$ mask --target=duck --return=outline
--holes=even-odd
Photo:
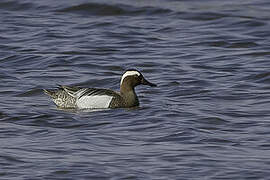
[[[51,97],[53,102],[58,108],[65,109],[95,109],[118,108],[129,108],[139,106],[139,100],[137,94],[136,96],[135,87],[139,85],[147,85],[151,87],[156,87],[157,85],[146,80],[142,74],[142,73],[135,69],[127,69],[123,74],[120,83],[120,91],[118,92],[110,89],[94,88],[83,88],[75,86],[71,86],[59,85],[57,90],[43,89],[44,93]]]

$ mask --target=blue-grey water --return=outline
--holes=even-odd
[[[235,1],[205,0],[201,1],[185,0],[155,0],[151,1],[115,0],[108,1],[102,0],[91,1],[85,0],[36,0],[0,0],[0,180],[35,179],[163,179],[269,179],[270,175],[270,6],[269,0],[243,0]],[[50,99],[42,92],[42,88],[55,88],[59,84],[106,88],[118,90],[122,73],[129,68],[137,68],[150,81],[159,85],[155,88],[142,86],[135,88],[140,100],[140,108],[91,111],[68,111],[57,109]]]

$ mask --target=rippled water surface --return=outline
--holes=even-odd
[[[270,50],[270,4],[268,0],[248,1],[223,1],[213,0],[195,1],[159,0],[149,1],[115,0],[109,1],[59,0],[37,1],[1,0],[0,6],[0,179],[167,179],[267,179],[270,175]],[[140,108],[92,111],[68,111],[57,109],[50,99],[42,92],[42,88],[55,88],[58,84],[108,88],[118,90],[122,73],[129,68],[137,68],[152,82],[159,85],[155,88],[141,86],[136,88],[140,101]]]

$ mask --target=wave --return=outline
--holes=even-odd
[[[118,16],[125,15],[129,16],[134,15],[157,15],[169,13],[172,11],[168,9],[157,8],[153,7],[136,7],[128,5],[112,4],[89,3],[84,3],[84,4],[77,5],[57,10],[57,12],[77,13],[80,14],[86,15],[107,16]]]
[[[31,9],[35,6],[31,3],[25,3],[13,1],[4,1],[0,2],[0,9],[3,9],[12,11],[16,11],[25,10]]]

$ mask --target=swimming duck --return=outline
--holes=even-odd
[[[153,87],[158,86],[146,80],[140,72],[134,69],[128,69],[122,76],[120,83],[120,92],[118,92],[108,89],[87,88],[83,88],[72,86],[66,86],[60,85],[58,90],[48,90],[44,89],[44,92],[51,97],[54,103],[60,108],[67,108],[86,109],[109,108],[127,108],[137,106],[139,106],[139,101],[134,88],[138,85],[147,85]]]

